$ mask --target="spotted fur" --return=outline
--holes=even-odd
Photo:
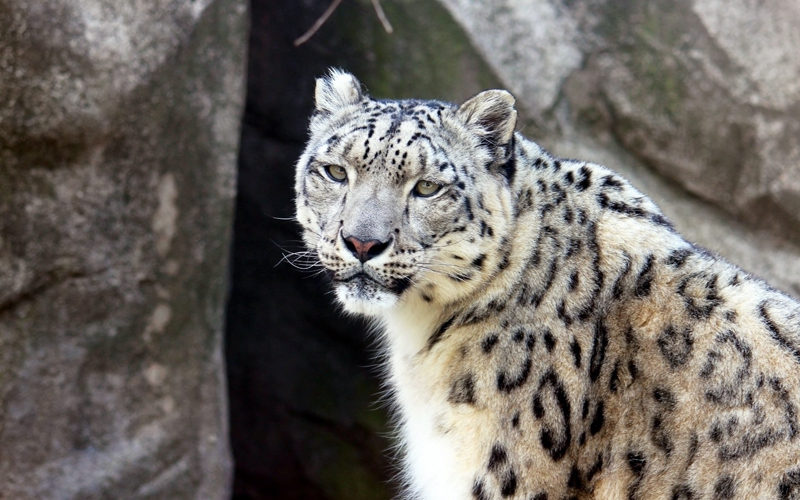
[[[556,159],[515,131],[514,97],[500,90],[485,91],[460,106],[432,101],[378,101],[366,95],[352,75],[335,71],[317,82],[315,114],[311,118],[309,142],[296,168],[297,215],[307,245],[330,274],[338,299],[346,310],[374,318],[385,340],[388,378],[396,402],[408,498],[500,500],[625,499],[701,500],[706,499],[800,499],[800,304],[719,257],[684,240],[654,204],[613,171],[593,163]],[[433,195],[420,196],[420,180],[442,186]],[[330,176],[330,166],[344,168],[345,181]]]

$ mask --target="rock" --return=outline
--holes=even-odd
[[[19,499],[224,499],[229,495],[230,468],[223,361],[221,357],[222,316],[243,83],[246,9],[243,0],[217,0],[124,4],[107,0],[8,2],[0,6],[0,94],[5,99],[0,111],[0,447],[0,497]]]
[[[579,23],[565,12],[565,7],[558,2],[540,1],[489,0],[478,2],[470,0],[440,0],[443,4],[463,27],[488,64],[500,78],[504,87],[524,100],[519,105],[524,106],[530,118],[541,121],[545,112],[555,105],[564,81],[570,74],[581,66],[583,56],[580,45]]]
[[[559,154],[596,161],[600,156],[611,168],[656,172],[650,192],[663,192],[666,198],[655,198],[682,231],[794,294],[800,295],[800,138],[800,58],[796,49],[800,39],[795,27],[800,21],[800,5],[787,0],[762,5],[741,1],[614,2],[610,1],[488,0],[484,2],[440,0],[465,29],[506,86],[515,92],[526,119],[534,123],[524,132]],[[671,183],[675,182],[698,199],[688,197]],[[732,228],[721,239],[720,227]],[[696,213],[681,209],[687,206],[697,207]]]

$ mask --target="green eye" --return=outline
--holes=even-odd
[[[429,197],[433,195],[439,191],[442,186],[433,182],[425,180],[421,180],[415,185],[414,190],[415,194],[422,197]]]
[[[327,165],[325,168],[327,175],[333,180],[337,182],[344,182],[347,178],[347,174],[346,169],[342,167],[337,165]]]

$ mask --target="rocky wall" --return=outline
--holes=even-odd
[[[223,309],[243,87],[247,10],[243,0],[120,2],[111,0],[0,1],[0,318],[0,498],[17,500],[184,499],[229,499],[231,473],[222,346]]]

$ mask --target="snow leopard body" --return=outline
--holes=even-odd
[[[460,106],[434,101],[380,101],[367,96],[354,76],[334,70],[318,82],[308,144],[296,167],[296,209],[308,250],[330,274],[336,295],[345,310],[374,319],[384,344],[388,383],[396,409],[406,497],[425,500],[704,499],[800,499],[800,303],[719,257],[685,240],[652,202],[616,173],[598,164],[555,158],[515,131],[514,97],[502,90],[484,91]]]

